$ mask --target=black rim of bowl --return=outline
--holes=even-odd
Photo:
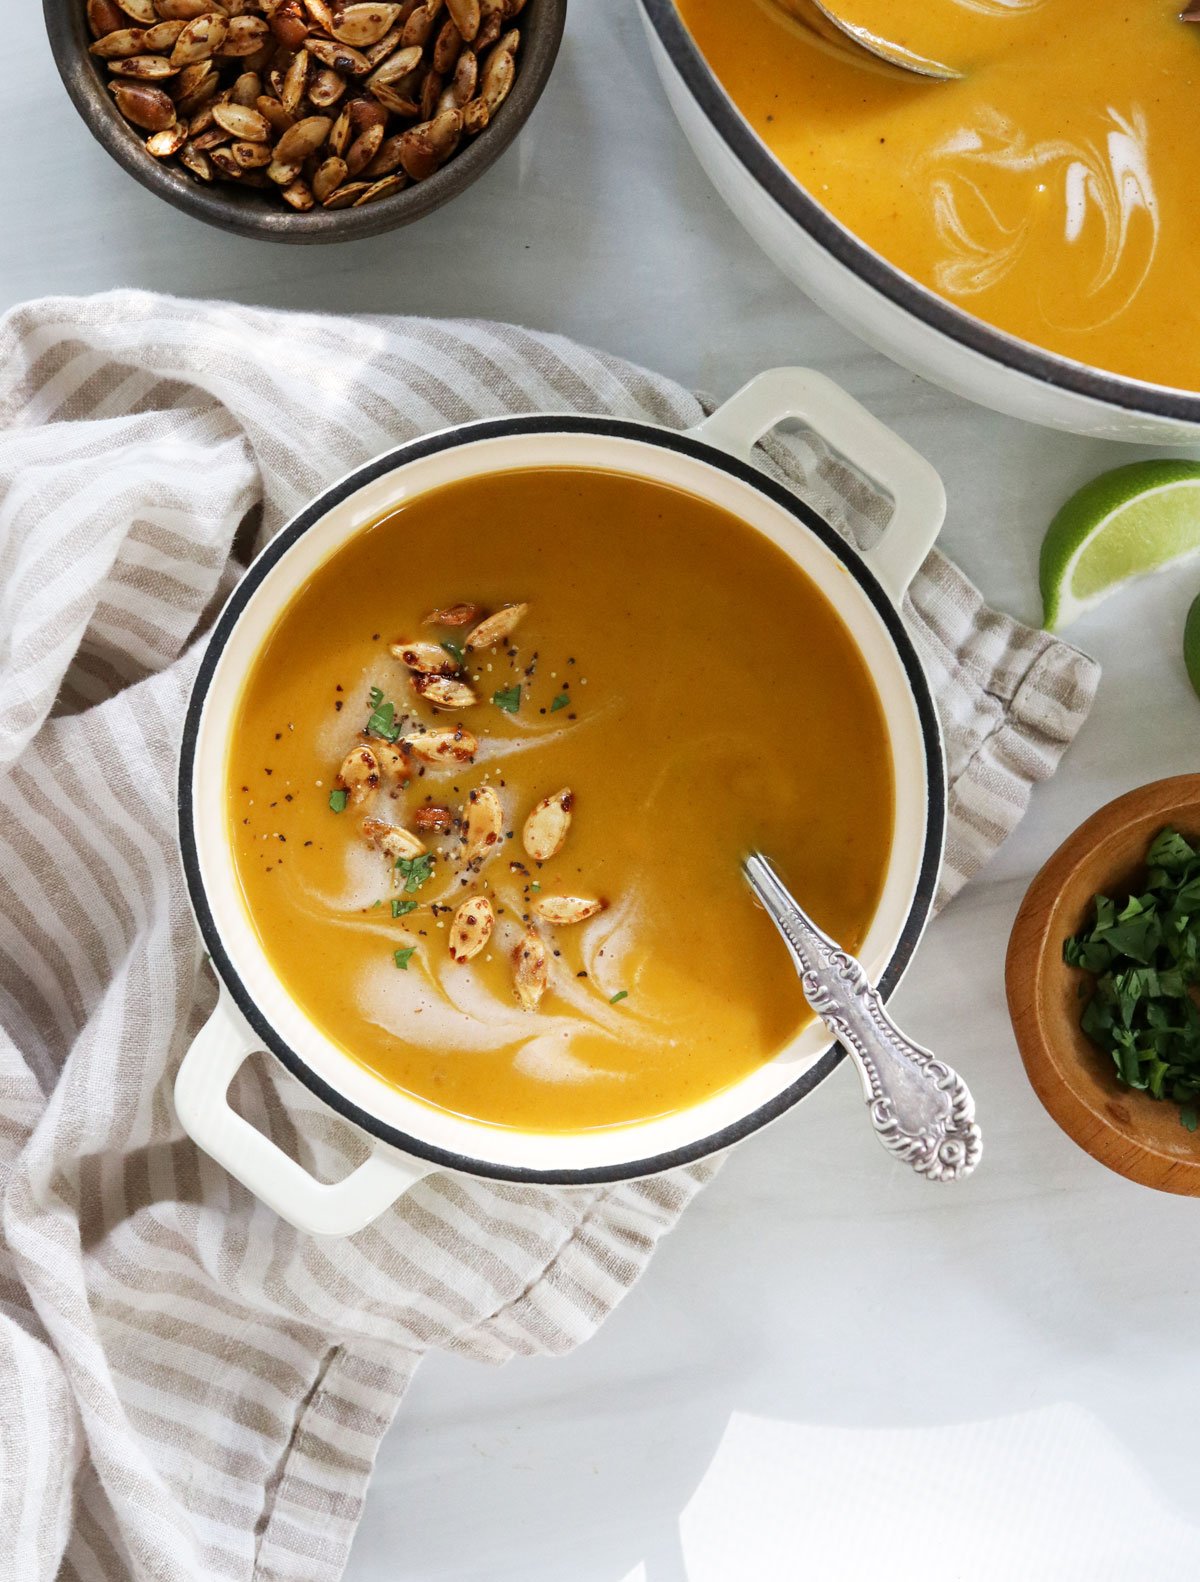
[[[951,305],[886,261],[841,224],[792,177],[750,127],[706,63],[671,0],[639,0],[659,42],[703,114],[751,179],[829,254],[883,296],[932,329],[988,359],[1042,383],[1118,409],[1193,425],[1200,424],[1200,395],[1104,371],[1042,349],[994,327]]]
[[[503,1165],[458,1154],[396,1129],[350,1102],[318,1076],[263,1016],[228,952],[210,907],[201,872],[194,823],[193,780],[200,722],[218,660],[252,596],[290,548],[333,508],[367,484],[418,459],[475,442],[531,434],[599,434],[654,445],[718,467],[764,495],[802,524],[836,555],[878,613],[903,666],[916,705],[928,775],[924,845],[914,897],[895,948],[879,984],[885,996],[895,988],[911,958],[929,916],[940,870],[946,814],[946,788],[937,713],[923,668],[897,610],[860,556],[820,517],[792,493],[749,464],[683,434],[620,419],[532,415],[479,421],[409,442],[379,456],[330,486],[285,526],[252,563],[216,621],[199,667],[184,721],[178,783],[179,843],[192,906],[213,965],[239,1010],[263,1044],[299,1080],[331,1108],[370,1135],[438,1167],[485,1178],[532,1184],[586,1185],[638,1178],[697,1161],[728,1147],[777,1118],[813,1091],[846,1056],[835,1044],[780,1094],[721,1130],[676,1149],[626,1163],[582,1169],[543,1170]]]
[[[259,239],[301,244],[349,240],[374,235],[418,220],[466,190],[506,150],[536,106],[554,66],[563,33],[567,0],[530,0],[516,23],[521,29],[519,67],[513,87],[490,125],[428,179],[360,208],[295,212],[258,190],[239,190],[230,183],[206,185],[187,174],[175,161],[159,162],[144,150],[144,133],[128,123],[117,109],[96,58],[87,51],[92,40],[86,20],[86,0],[43,0],[43,10],[52,52],[62,80],[83,121],[100,144],[140,184],[182,211],[229,232]]]

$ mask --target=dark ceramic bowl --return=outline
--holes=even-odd
[[[564,27],[567,0],[528,0],[517,21],[522,37],[515,84],[490,125],[430,178],[361,208],[295,212],[260,191],[225,184],[203,185],[174,162],[160,162],[144,151],[144,135],[122,118],[107,88],[108,75],[89,49],[92,40],[86,21],[85,0],[42,0],[52,52],[69,95],[94,136],[117,162],[144,186],[181,210],[230,232],[275,241],[301,243],[338,241],[370,236],[415,221],[457,196],[491,165],[509,145],[537,103],[553,68]]]

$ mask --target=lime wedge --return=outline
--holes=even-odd
[[[1044,608],[1043,624],[1050,630],[1060,630],[1126,582],[1168,566],[1200,550],[1200,462],[1182,459],[1138,462],[1102,474],[1071,497],[1053,519],[1043,541],[1040,560],[1040,583]]]
[[[1193,689],[1200,697],[1200,595],[1191,605],[1185,622],[1183,648],[1186,669]]]

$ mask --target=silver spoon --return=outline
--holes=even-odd
[[[962,79],[963,72],[877,36],[865,27],[842,19],[820,0],[772,0],[775,5],[807,29],[844,52],[847,45],[891,66],[912,74],[939,81]]]
[[[746,878],[782,936],[797,967],[806,1000],[857,1064],[872,1123],[884,1147],[930,1180],[958,1180],[971,1174],[979,1160],[982,1146],[972,1095],[960,1075],[905,1036],[891,1019],[860,963],[829,939],[795,901],[765,858],[756,851],[742,861]]]

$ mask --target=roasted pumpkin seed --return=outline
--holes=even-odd
[[[355,206],[360,206],[377,201],[403,189],[408,183],[408,179],[401,171],[376,181],[367,186],[367,190],[355,199]]]
[[[423,832],[442,835],[449,832],[453,826],[453,815],[449,807],[436,804],[425,804],[414,811],[412,820],[417,829]]]
[[[451,19],[462,39],[469,43],[474,39],[479,30],[481,19],[481,10],[479,0],[446,0],[446,5]]]
[[[474,735],[463,726],[450,729],[436,729],[421,733],[412,733],[401,738],[401,746],[414,758],[427,765],[448,765],[470,761],[478,751],[478,742]]]
[[[521,941],[512,951],[514,986],[522,1008],[527,1011],[536,1011],[547,989],[549,980],[549,965],[545,945],[536,931],[531,928],[526,930]]]
[[[235,103],[215,104],[212,114],[216,124],[231,134],[234,138],[248,142],[266,143],[271,133],[271,126],[265,117],[256,110]]]
[[[413,675],[412,687],[432,708],[444,711],[457,711],[476,705],[477,697],[472,687],[462,681],[445,676]]]
[[[310,116],[298,121],[280,138],[274,149],[275,161],[282,165],[301,162],[319,149],[327,137],[332,124],[331,118],[320,116]]]
[[[275,135],[279,136],[294,124],[294,120],[277,99],[269,95],[263,94],[255,102],[254,107],[268,120]]]
[[[391,744],[381,742],[373,743],[372,750],[377,758],[383,777],[397,787],[403,787],[412,776],[412,768],[407,754]]]
[[[229,30],[229,23],[224,17],[217,15],[201,15],[183,26],[171,52],[172,63],[178,68],[212,58],[223,43]]]
[[[301,0],[275,0],[268,15],[268,23],[274,37],[287,49],[295,49],[305,40],[311,28]]]
[[[401,639],[390,645],[391,653],[411,670],[424,675],[453,675],[460,669],[452,655],[439,644],[426,641]]]
[[[147,30],[143,28],[129,28],[123,27],[98,38],[89,48],[89,52],[101,59],[110,60],[137,55],[143,51]]]
[[[473,50],[467,49],[460,55],[451,80],[443,90],[438,106],[439,110],[453,107],[461,109],[469,103],[476,91],[478,80],[478,59]],[[464,130],[468,130],[464,122]]]
[[[117,5],[114,0],[87,0],[86,11],[89,28],[95,38],[100,38],[115,31],[121,30],[127,26],[128,17]]]
[[[399,169],[401,157],[400,144],[401,133],[383,139],[376,154],[364,171],[365,176],[373,182],[390,175]]]
[[[306,41],[306,46],[311,54],[327,66],[346,74],[364,77],[370,70],[370,63],[362,53],[351,46],[314,34]]]
[[[510,91],[515,79],[515,53],[519,36],[514,30],[499,41],[484,63],[481,71],[479,96],[487,108],[489,119],[494,115]]]
[[[116,75],[141,81],[160,81],[176,75],[179,69],[166,57],[161,55],[137,55],[111,60],[107,63],[109,71]]]
[[[484,786],[470,793],[466,818],[466,842],[464,857],[468,864],[480,865],[503,844],[504,826],[503,808],[498,795],[492,787]]]
[[[566,896],[539,896],[532,902],[532,909],[540,918],[554,926],[567,926],[579,923],[597,915],[605,909],[606,903],[601,899]]]
[[[313,208],[315,200],[312,190],[306,182],[301,179],[296,179],[282,188],[283,199],[294,209],[300,212],[305,212]]]
[[[480,606],[470,603],[462,602],[449,607],[435,609],[425,616],[423,624],[450,627],[457,627],[470,624],[478,618],[481,612]]]
[[[534,861],[545,862],[557,855],[565,843],[572,819],[575,796],[568,787],[540,801],[528,816],[523,827],[522,838],[525,851]]]
[[[247,71],[240,75],[233,85],[230,102],[255,109],[258,99],[262,94],[262,85],[261,78],[257,72]]]
[[[425,180],[439,169],[455,150],[462,130],[462,113],[451,108],[441,112],[433,119],[402,134],[399,147],[402,166],[409,177],[415,181]]]
[[[485,896],[475,896],[463,901],[455,910],[451,921],[448,943],[450,958],[457,963],[468,963],[486,947],[494,929],[495,916],[491,903]]]
[[[324,207],[334,210],[353,206],[361,196],[369,190],[370,183],[363,181],[351,183],[347,182],[338,187],[324,202]]]
[[[343,8],[334,25],[333,34],[339,42],[359,48],[365,48],[378,43],[394,24],[400,12],[399,3],[352,3]]]
[[[177,122],[175,126],[153,134],[146,140],[145,146],[152,156],[159,159],[171,157],[181,150],[188,137],[188,129],[185,124]]]
[[[370,92],[384,109],[402,118],[411,119],[420,113],[419,102],[396,91],[390,84],[377,83],[370,86]]]
[[[271,150],[265,141],[237,140],[229,145],[229,152],[241,170],[260,169],[270,165],[272,158]]]
[[[161,89],[146,83],[117,80],[107,84],[122,114],[134,125],[151,132],[164,130],[176,124],[176,111],[173,102]]]
[[[212,14],[224,17],[227,15],[225,5],[207,0],[158,0],[143,7],[138,0],[138,11],[134,10],[127,0],[121,0],[121,4],[133,14],[139,15],[148,10],[165,20],[173,20],[192,21],[206,14]],[[152,16],[151,21],[158,19]]]
[[[425,843],[417,836],[405,828],[374,818],[368,818],[363,821],[363,833],[370,842],[394,861],[420,856],[426,852]]]
[[[191,144],[185,143],[179,154],[181,164],[198,179],[209,184],[214,178],[213,168],[206,153],[196,150]]]
[[[380,765],[373,749],[365,745],[358,745],[347,754],[335,776],[336,787],[348,792],[351,805],[360,804],[377,791],[381,783]]]
[[[327,67],[320,67],[310,76],[308,94],[311,105],[318,110],[332,109],[343,97],[347,90],[346,79],[339,73]]]
[[[466,640],[467,650],[479,650],[488,648],[508,637],[523,619],[529,608],[526,602],[506,606],[484,619],[471,631]]]
[[[210,149],[209,153],[214,169],[220,173],[228,180],[236,182],[243,180],[244,173],[242,168],[234,156],[230,147],[226,146],[218,146]]]
[[[329,196],[345,181],[348,173],[345,161],[335,156],[331,156],[322,162],[314,173],[311,183],[313,194],[316,201],[324,204]]]
[[[367,128],[351,143],[344,156],[349,175],[356,178],[371,162],[383,141],[383,126],[375,125]],[[447,659],[446,653],[442,650],[442,660]],[[409,667],[419,669],[423,667],[417,665]]]
[[[270,36],[268,25],[264,18],[248,15],[241,15],[230,19],[225,39],[216,52],[220,56],[236,59],[252,55],[262,48]]]

